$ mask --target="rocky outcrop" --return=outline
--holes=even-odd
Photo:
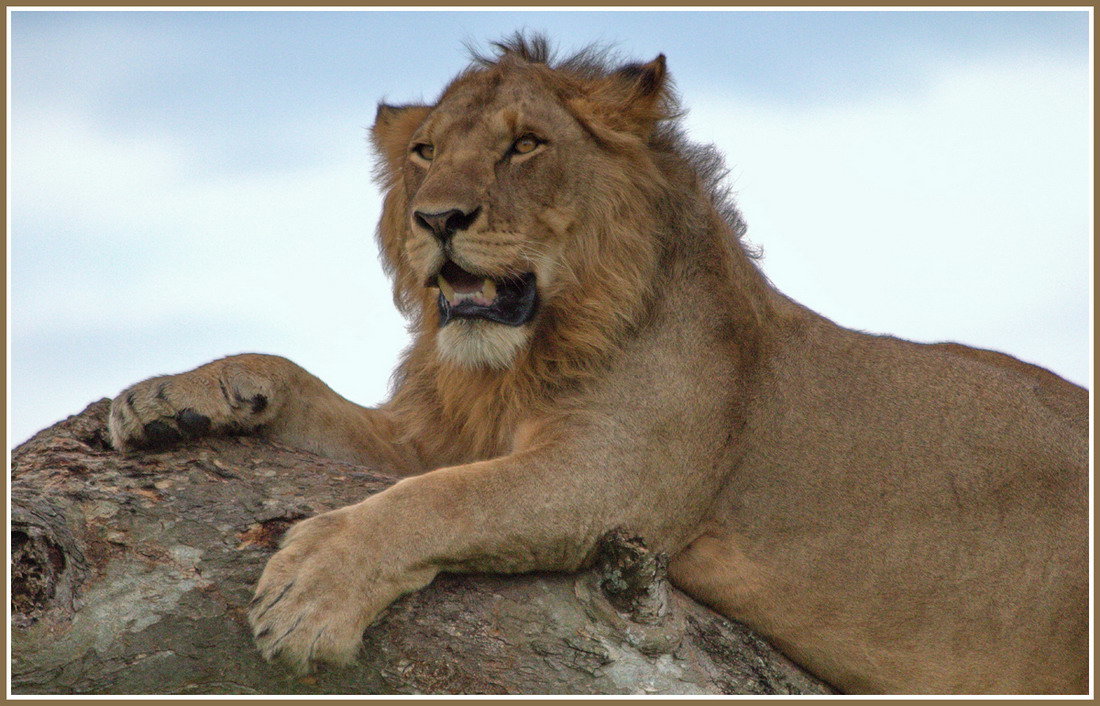
[[[253,647],[245,614],[253,585],[286,528],[299,519],[360,500],[387,487],[394,480],[366,469],[249,437],[201,440],[163,453],[120,454],[109,447],[105,426],[109,402],[104,400],[31,438],[12,453],[12,689],[14,694],[750,694],[830,693],[828,687],[807,675],[743,626],[721,617],[672,588],[664,577],[666,558],[647,551],[640,539],[621,533],[606,537],[598,564],[580,574],[529,574],[516,576],[442,575],[425,590],[400,599],[366,632],[360,663],[345,669],[325,668],[301,679],[261,659]]]

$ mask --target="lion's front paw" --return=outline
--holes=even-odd
[[[342,583],[338,567],[332,567],[323,556],[306,556],[293,552],[280,552],[268,563],[248,613],[256,643],[265,659],[282,661],[298,673],[308,672],[316,662],[324,662],[345,665],[353,661],[358,653],[363,632],[369,622],[364,598],[356,588]]]
[[[300,673],[308,671],[315,663],[325,662],[344,665],[353,661],[358,653],[364,630],[380,612],[401,594],[423,586],[431,579],[431,575],[405,572],[396,556],[387,557],[379,550],[383,543],[371,540],[354,513],[346,508],[300,522],[287,534],[283,548],[270,559],[258,584],[249,614],[256,642],[264,657],[281,661]]]
[[[162,448],[183,440],[215,433],[249,430],[265,422],[272,413],[272,386],[263,376],[252,373],[244,366],[225,359],[185,373],[154,378],[138,383],[120,393],[112,402],[108,423],[112,444],[118,450]]]

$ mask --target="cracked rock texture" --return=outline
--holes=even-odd
[[[357,501],[388,486],[394,480],[368,470],[253,438],[221,438],[191,443],[168,452],[124,455],[112,450],[106,440],[107,399],[31,438],[12,453],[12,692],[20,694],[822,694],[831,689],[800,670],[745,627],[725,619],[671,588],[664,577],[665,558],[648,553],[640,539],[624,534],[608,536],[594,569],[576,574],[531,574],[516,576],[442,575],[425,590],[399,600],[367,631],[359,664],[299,678],[261,660],[252,645],[245,613],[253,584],[283,533],[296,520]]]

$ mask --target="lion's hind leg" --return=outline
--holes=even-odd
[[[673,584],[696,600],[709,606],[728,617],[742,619],[752,610],[762,593],[766,583],[764,573],[739,547],[735,535],[708,531],[701,535],[680,552],[671,558],[669,566],[669,578]]]
[[[711,527],[669,560],[669,580],[678,588],[697,600],[729,618],[745,623],[763,635],[775,647],[799,664],[835,687],[839,685],[838,674],[846,672],[843,662],[845,655],[839,655],[839,665],[831,658],[824,661],[813,657],[821,654],[814,649],[820,624],[830,622],[814,612],[811,601],[791,600],[788,578],[779,575],[765,564],[751,558],[745,550],[746,541],[735,533]],[[814,654],[806,652],[807,645]]]

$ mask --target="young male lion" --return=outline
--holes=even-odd
[[[717,184],[721,162],[711,151],[688,144],[677,126],[663,58],[613,69],[590,52],[551,65],[544,40],[516,38],[458,75],[434,105],[380,106],[372,133],[386,197],[378,235],[399,308],[411,319],[416,340],[399,365],[393,399],[376,409],[355,406],[289,360],[245,354],[135,385],[114,400],[109,428],[117,448],[138,448],[207,433],[248,432],[411,476],[361,503],[303,521],[291,530],[261,576],[250,616],[261,651],[303,670],[315,661],[347,662],[355,655],[365,628],[394,598],[427,585],[441,571],[573,570],[586,565],[601,534],[625,526],[671,557],[670,577],[685,592],[758,630],[806,668],[848,692],[1086,692],[1088,672],[1088,393],[1048,372],[1004,355],[951,344],[923,345],[843,329],[774,290],[741,246],[742,221]]]

